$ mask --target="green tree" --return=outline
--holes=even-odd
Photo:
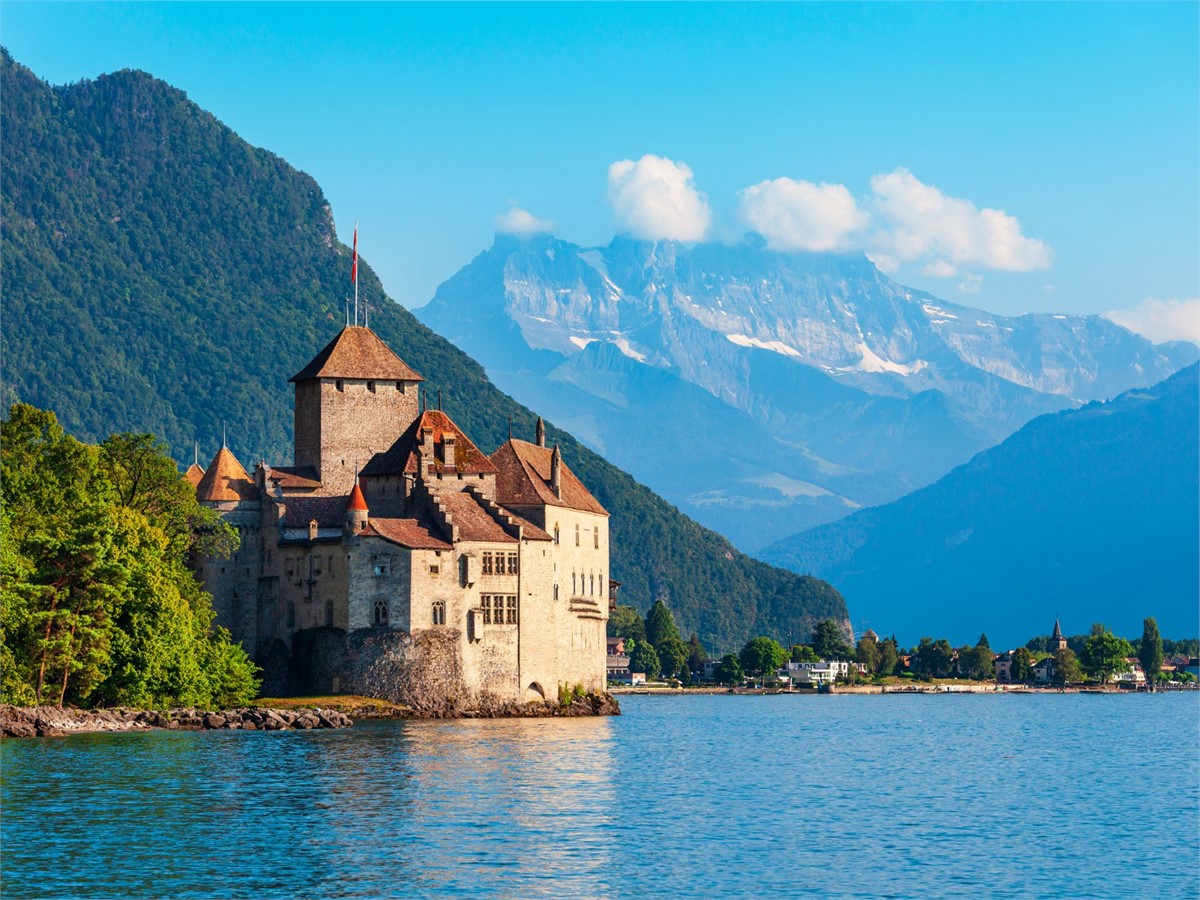
[[[1144,620],[1142,637],[1138,655],[1150,690],[1154,690],[1154,683],[1162,669],[1163,657],[1163,642],[1155,618],[1149,617]]]
[[[1068,647],[1054,652],[1054,669],[1056,682],[1062,685],[1080,683],[1083,679],[1083,670],[1073,650]]]
[[[889,676],[894,674],[899,662],[899,653],[895,638],[887,638],[879,643],[879,661],[877,667],[877,674],[881,676]]]
[[[648,680],[657,679],[662,670],[661,664],[657,653],[653,646],[647,641],[637,641],[630,655],[630,672],[644,672]]]
[[[803,662],[819,662],[820,658],[814,651],[810,645],[792,645],[790,657],[792,662],[802,663]]]
[[[1027,648],[1023,647],[1015,650],[1010,668],[1010,680],[1015,683],[1029,683],[1033,677],[1032,667],[1033,663],[1033,656]]]
[[[953,649],[946,639],[933,640],[923,636],[914,652],[914,667],[917,672],[935,678],[943,678],[949,676],[953,662]]]
[[[634,607],[618,605],[610,614],[607,624],[607,636],[631,639],[639,641],[646,639],[644,622],[640,614]]]
[[[962,668],[969,678],[976,680],[992,680],[995,676],[994,661],[995,655],[986,643],[986,635],[981,635],[981,642],[974,647],[967,649],[965,653],[960,653]]]
[[[812,648],[821,660],[845,660],[854,658],[854,650],[850,647],[836,621],[832,619],[823,619],[814,627],[812,635]]]
[[[753,639],[744,646],[738,657],[742,669],[748,673],[764,676],[777,670],[787,658],[787,654],[783,647],[772,638],[761,636]]]
[[[1087,640],[1079,657],[1084,673],[1090,678],[1106,683],[1115,674],[1129,670],[1127,657],[1132,655],[1132,649],[1127,641],[1118,637],[1101,625],[1093,625],[1092,633]]]
[[[732,654],[725,654],[720,660],[714,671],[714,678],[719,684],[738,685],[744,680],[744,673],[737,657]]]
[[[670,637],[681,641],[681,635],[671,612],[664,602],[660,599],[655,601],[647,615],[645,625],[646,638],[661,652],[661,647]]]
[[[856,659],[864,668],[867,674],[874,675],[878,670],[880,662],[880,650],[879,643],[875,637],[869,634],[859,639],[856,649]]]
[[[687,668],[686,664],[688,657],[688,646],[677,636],[669,636],[656,649],[662,668],[663,674],[671,676],[677,675]]]
[[[979,640],[978,639],[976,647],[984,647],[990,649],[990,644],[987,637],[986,633],[981,633]]]
[[[694,673],[698,673],[702,671],[705,663],[708,659],[707,651],[701,642],[697,634],[693,633],[688,644],[688,651],[687,668]]]

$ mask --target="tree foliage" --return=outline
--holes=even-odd
[[[738,657],[732,654],[726,654],[720,660],[714,670],[714,677],[719,684],[738,685],[744,680],[744,673]]]
[[[947,640],[943,638],[935,641],[927,637],[922,637],[914,653],[913,667],[918,673],[937,678],[947,678],[951,673],[953,662],[953,649]]]
[[[1084,672],[1073,650],[1069,647],[1056,651],[1053,656],[1054,662],[1055,681],[1062,685],[1079,683],[1083,680]]]
[[[645,626],[641,616],[636,609],[630,606],[618,605],[610,614],[607,624],[607,637],[631,638],[640,641],[645,639]]]
[[[1161,671],[1164,657],[1162,639],[1155,618],[1149,617],[1144,620],[1142,637],[1140,643],[1138,655],[1148,684],[1153,691],[1156,678]]]
[[[1128,657],[1133,655],[1132,648],[1127,641],[1115,635],[1101,624],[1093,625],[1092,633],[1085,643],[1079,660],[1085,674],[1090,678],[1105,683],[1115,674],[1129,670]]]
[[[738,659],[742,669],[747,673],[765,675],[773,672],[783,665],[787,657],[787,653],[781,645],[772,638],[761,636],[753,639],[745,645],[739,655]]]
[[[252,663],[225,632],[212,629],[211,603],[185,565],[186,555],[199,540],[208,548],[237,541],[235,535],[198,504],[172,462],[147,435],[117,435],[98,447],[86,445],[65,433],[52,413],[16,403],[0,427],[0,592],[3,653],[3,700],[15,703],[63,703],[142,706],[215,705],[249,701],[257,690]]]
[[[812,633],[812,648],[821,660],[846,660],[854,658],[854,650],[848,643],[841,629],[835,620],[827,618],[818,622]]]
[[[660,675],[662,668],[657,652],[647,640],[636,641],[630,655],[630,672],[643,672],[649,680],[654,680]]]
[[[1010,668],[1010,680],[1015,683],[1029,683],[1033,678],[1033,656],[1029,649],[1022,647],[1014,652]]]

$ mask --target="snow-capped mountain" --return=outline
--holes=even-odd
[[[746,549],[929,483],[982,448],[993,445],[1037,415],[1157,382],[1198,357],[1195,345],[1176,343],[1157,346],[1099,316],[1035,315],[1004,317],[948,302],[892,282],[861,254],[783,253],[769,250],[753,235],[737,246],[615,239],[605,247],[584,248],[545,234],[521,239],[504,236],[440,287],[418,317],[482,362],[499,386],[581,437],[704,523],[725,533]]]

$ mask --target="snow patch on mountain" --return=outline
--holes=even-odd
[[[729,334],[725,336],[730,342],[743,347],[752,347],[769,350],[790,357],[799,358],[803,355],[794,348],[780,341],[766,341],[741,334]]]

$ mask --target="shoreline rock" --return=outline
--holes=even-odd
[[[0,737],[34,737],[103,732],[125,732],[154,730],[275,730],[349,727],[353,721],[339,710],[318,708],[293,710],[262,707],[241,707],[219,711],[207,711],[189,707],[161,711],[120,708],[86,710],[54,707],[19,707],[0,704]]]
[[[611,694],[587,694],[564,706],[550,701],[532,703],[477,701],[469,706],[451,703],[423,708],[371,706],[355,701],[300,708],[242,707],[217,711],[201,710],[193,707],[177,708],[162,711],[115,708],[89,710],[46,706],[22,707],[0,704],[0,737],[42,737],[101,732],[130,732],[155,730],[261,730],[270,731],[344,728],[364,719],[542,718],[621,715],[619,704]]]

